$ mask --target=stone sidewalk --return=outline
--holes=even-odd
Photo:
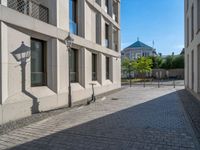
[[[114,94],[108,96],[88,106],[84,106],[70,110],[61,114],[16,130],[0,136],[0,149],[39,150],[47,149],[48,150],[194,150],[199,148],[197,141],[181,102],[176,90],[171,87],[156,88],[150,87],[145,88],[139,87],[132,88],[127,88]]]

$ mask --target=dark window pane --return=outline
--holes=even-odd
[[[93,81],[97,80],[97,55],[96,54],[92,54],[92,79]]]
[[[198,22],[197,20],[198,24],[198,30],[200,30],[200,1],[198,0],[197,3],[197,14]]]
[[[108,49],[109,45],[109,25],[107,24],[105,24],[105,45]]]
[[[106,57],[106,79],[110,79],[110,58],[108,57]]]
[[[71,82],[78,82],[78,51],[76,49],[72,49],[71,51],[70,62],[70,78]]]
[[[41,86],[45,85],[46,80],[45,65],[46,67],[45,52],[45,43],[42,41],[34,39],[32,39],[31,42],[31,85],[34,86]]]
[[[192,6],[191,11],[191,40],[195,39],[194,38],[194,6]]]

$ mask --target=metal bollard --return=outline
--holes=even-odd
[[[173,85],[175,89],[175,80],[173,80]]]

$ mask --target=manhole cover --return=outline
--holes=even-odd
[[[119,98],[113,98],[110,100],[119,100]]]

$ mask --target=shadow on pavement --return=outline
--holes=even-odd
[[[103,149],[108,150],[120,150],[139,149],[143,150],[148,149],[169,149],[182,148],[195,149],[195,148],[188,124],[185,119],[185,118],[180,101],[176,92],[168,94],[144,103],[114,113],[67,129],[57,132],[35,140],[22,144],[10,149],[20,149],[18,150],[27,149],[36,149],[46,149],[51,150],[60,149],[67,150],[65,149],[74,150],[99,150]],[[118,99],[122,102],[127,100]]]

